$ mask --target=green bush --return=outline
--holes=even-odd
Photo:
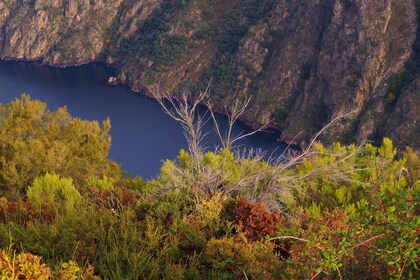
[[[73,179],[74,184],[77,188],[85,181],[86,177],[95,176],[99,177],[106,176],[118,179],[121,173],[119,166],[108,159],[109,150],[111,139],[109,135],[110,125],[110,120],[103,121],[102,128],[97,121],[90,122],[71,117],[65,108],[60,108],[55,112],[50,112],[47,108],[46,104],[39,101],[31,100],[28,95],[22,95],[20,99],[16,99],[9,104],[4,105],[0,104],[0,117],[3,121],[0,131],[0,194],[9,198],[19,198],[25,195],[28,187],[36,177],[42,176],[49,172]]]
[[[100,129],[99,124],[72,119],[64,109],[47,113],[45,106],[24,96],[10,105],[0,105],[0,114],[5,121],[0,128],[0,182],[3,195],[0,199],[0,247],[8,252],[0,251],[0,277],[7,279],[97,279],[97,275],[105,279],[314,279],[415,279],[419,278],[420,179],[420,157],[411,148],[399,154],[386,137],[379,148],[369,144],[360,147],[337,144],[327,148],[318,143],[301,158],[292,157],[289,161],[266,162],[259,156],[238,157],[228,149],[191,154],[182,150],[176,160],[168,160],[162,165],[159,177],[148,181],[137,178],[121,177],[118,167],[106,159],[109,147],[108,128]],[[28,150],[40,157],[36,164],[24,158]]]
[[[79,193],[73,185],[72,179],[61,178],[57,175],[48,173],[42,177],[36,178],[31,186],[27,189],[27,194],[28,200],[37,208],[41,210],[42,206],[54,208],[57,212],[62,212],[70,214],[74,214],[83,201]]]

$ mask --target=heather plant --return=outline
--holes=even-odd
[[[348,207],[342,204],[342,199],[321,184],[314,185],[319,187],[310,189],[317,200],[311,203],[303,203],[298,209],[296,218],[290,219],[289,228],[280,230],[281,234],[276,241],[281,240],[282,248],[289,247],[290,258],[285,262],[286,266],[285,271],[291,271],[290,277],[303,277],[310,274],[312,278],[323,277],[328,279],[345,278],[354,279],[361,275],[373,278],[381,278],[385,275],[393,279],[412,279],[418,277],[419,246],[418,230],[420,226],[419,211],[420,199],[419,177],[415,180],[409,179],[419,171],[418,156],[409,149],[402,159],[395,160],[396,151],[392,146],[392,142],[388,139],[384,139],[383,145],[378,148],[368,144],[354,160],[365,167],[355,172],[363,186],[352,191],[354,202],[354,207],[352,211],[348,211]],[[320,160],[317,156],[316,163]]]
[[[273,246],[269,243],[258,243],[248,242],[245,240],[230,238],[213,239],[209,240],[201,258],[203,264],[207,266],[209,270],[209,274],[217,275],[224,278],[231,279],[245,278],[256,279],[276,279],[276,275],[279,276],[280,261],[273,253]]]
[[[72,214],[76,211],[76,208],[80,206],[82,202],[82,199],[79,193],[73,185],[73,182],[71,178],[61,178],[57,175],[48,173],[45,175],[35,179],[32,185],[28,188],[27,193],[28,200],[38,209],[40,210],[44,207],[53,208],[57,212]]]
[[[220,194],[217,194],[210,199],[201,201],[201,203],[196,205],[196,212],[197,212],[194,216],[194,218],[202,222],[203,225],[207,227],[210,235],[215,235],[222,232],[229,232],[231,229],[231,224],[224,222],[223,216],[224,212],[227,202],[227,197]]]
[[[67,280],[85,279],[86,280],[96,280],[101,279],[95,275],[92,266],[88,266],[84,268],[79,267],[77,263],[70,261],[65,263],[61,263],[58,268],[54,269],[41,262],[43,258],[29,253],[21,253],[17,254],[16,252],[10,250],[7,252],[1,249],[0,254],[0,278],[9,280],[28,279],[46,280],[50,279]]]
[[[5,224],[11,222],[21,225],[25,225],[36,222],[41,221],[45,223],[51,223],[55,219],[56,213],[52,210],[44,206],[41,206],[41,210],[34,207],[30,201],[9,201],[5,198],[3,196],[0,200],[0,222]]]
[[[51,269],[46,265],[41,263],[41,257],[35,256],[31,254],[27,254],[23,253],[17,255],[14,253],[8,254],[4,251],[0,251],[0,273],[1,279],[8,279],[15,280],[24,278],[27,279],[33,279],[48,280],[52,274]]]
[[[253,240],[261,241],[267,236],[273,236],[276,231],[278,224],[280,220],[280,213],[272,213],[266,210],[264,206],[260,203],[251,203],[243,199],[239,199],[230,205],[229,211],[238,227],[240,231],[241,231],[246,235],[248,239]]]
[[[114,181],[113,179],[106,176],[102,177],[104,178],[90,177],[87,179],[85,184],[88,189],[93,189],[91,188],[98,189],[104,191],[112,191],[114,188]]]
[[[260,152],[232,152],[233,145],[239,136],[218,134],[224,141],[221,149],[205,152],[200,144],[200,127],[187,99],[176,105],[189,136],[190,144],[188,152],[181,150],[176,160],[168,160],[163,163],[158,177],[147,181],[137,178],[121,177],[117,166],[105,158],[109,147],[107,127],[101,128],[96,124],[72,119],[64,109],[49,113],[42,104],[23,97],[9,105],[1,105],[0,116],[4,121],[0,128],[0,185],[3,196],[0,200],[0,250],[12,241],[13,246],[0,254],[3,278],[36,276],[47,279],[98,279],[97,275],[104,279],[395,279],[418,279],[419,248],[420,158],[411,148],[399,153],[386,137],[380,147],[367,144],[359,146],[335,144],[328,148],[316,141],[316,137],[301,151],[266,161]],[[244,109],[237,104],[228,122],[232,124]],[[23,155],[29,151],[40,161],[25,160]],[[57,141],[64,145],[55,152],[50,149]]]

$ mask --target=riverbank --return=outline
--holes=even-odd
[[[95,60],[76,63],[62,63],[58,64],[49,62],[42,59],[19,59],[7,57],[0,57],[4,61],[29,62],[33,62],[40,63],[40,65],[50,67],[66,68],[71,67],[78,67],[94,63],[98,63],[103,65],[109,69],[112,70],[112,74],[108,77],[116,77],[116,83],[109,86],[114,86],[118,84],[126,86],[133,92],[141,94],[146,97],[150,98],[155,99],[154,95],[150,92],[143,88],[134,85],[127,80],[124,81],[119,78],[118,69],[118,65],[108,63],[102,60]],[[263,124],[244,118],[242,116],[238,119],[247,126],[252,129],[257,129],[262,128]],[[280,135],[282,131],[279,126],[274,124],[271,122],[263,126],[270,130]],[[214,112],[223,115],[227,114],[225,108],[219,104],[214,104],[212,108]],[[288,142],[281,141],[280,137],[278,137],[277,142],[285,144],[294,146],[300,148],[301,143],[296,142],[292,141],[288,143]],[[201,103],[202,106],[206,106],[207,104]],[[177,95],[172,96],[176,99]]]
[[[73,116],[84,119],[101,121],[110,117],[112,126],[111,130],[112,142],[110,157],[115,160],[122,163],[124,169],[134,176],[139,175],[148,178],[156,176],[162,160],[175,158],[178,154],[179,150],[187,147],[184,135],[180,124],[166,116],[157,102],[143,94],[131,91],[128,86],[122,85],[111,87],[106,84],[108,77],[115,74],[115,70],[101,63],[93,63],[80,66],[52,67],[44,65],[40,62],[10,61],[0,61],[0,83],[2,87],[0,91],[0,103],[7,103],[19,96],[23,92],[30,94],[33,99],[38,99],[48,104],[51,111],[65,105]],[[266,150],[268,155],[277,150],[280,154],[287,145],[277,142],[277,133],[260,133],[239,144],[246,146]],[[212,124],[210,121],[205,128],[210,134],[206,139],[207,146],[210,150],[219,145],[218,139],[213,130]],[[243,123],[238,123],[235,127],[235,133],[250,129]],[[218,118],[222,125],[226,125],[226,118],[218,114]]]

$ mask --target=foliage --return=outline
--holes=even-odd
[[[105,279],[392,279],[415,279],[419,277],[420,181],[420,157],[411,148],[399,153],[386,137],[379,148],[369,144],[360,147],[337,144],[327,148],[317,142],[309,151],[278,160],[264,161],[260,154],[235,154],[228,148],[206,152],[197,149],[193,152],[180,151],[178,158],[164,162],[158,177],[148,181],[120,176],[119,167],[107,159],[109,144],[108,123],[101,129],[96,122],[84,122],[70,117],[64,108],[50,113],[43,104],[24,96],[10,104],[0,106],[0,114],[5,121],[0,128],[0,172],[2,196],[0,200],[0,248],[0,276],[6,279],[99,279],[97,275]]]
[[[3,196],[0,200],[0,222],[3,223],[13,222],[24,225],[38,221],[51,222],[55,217],[55,212],[50,209],[46,209],[45,205],[41,205],[41,209],[36,209],[30,201],[9,201],[5,198]]]
[[[330,185],[316,183],[306,190],[316,199],[313,203],[308,200],[301,200],[296,219],[301,237],[304,241],[289,243],[291,258],[287,269],[297,265],[300,275],[316,275],[323,274],[327,279],[344,278],[354,279],[363,274],[366,278],[383,278],[385,274],[388,278],[411,279],[418,277],[419,247],[418,231],[420,227],[419,210],[420,201],[419,166],[419,156],[409,149],[401,160],[394,160],[396,153],[391,141],[385,138],[382,146],[377,148],[367,144],[362,154],[354,157],[355,162],[364,167],[354,174],[354,179],[361,183],[347,185],[348,193],[344,195],[336,188],[340,185]]]
[[[241,231],[243,231],[247,238],[251,240],[261,240],[268,236],[273,236],[278,226],[280,219],[279,213],[272,213],[266,210],[264,206],[260,203],[253,204],[243,199],[238,199],[240,200],[234,202],[230,207],[230,211],[233,216],[235,221],[238,225]]]
[[[53,270],[45,264],[41,262],[41,257],[28,253],[23,253],[17,254],[14,252],[7,252],[2,250],[0,253],[0,278],[3,279],[13,280],[22,279],[46,280],[50,279],[67,280],[85,279],[86,280],[96,280],[101,278],[94,276],[93,267],[89,266],[85,269],[81,268],[74,262],[61,263],[59,268]]]
[[[74,213],[81,202],[81,198],[80,195],[74,187],[72,183],[72,179],[61,178],[57,175],[52,175],[48,173],[42,177],[36,178],[35,179],[32,186],[28,188],[27,193],[27,198],[36,208],[41,209],[42,206],[47,207],[52,207],[56,208],[56,211],[65,211],[69,213]]]
[[[1,279],[20,279],[23,277],[26,279],[35,279],[46,280],[50,278],[51,274],[51,269],[44,264],[40,263],[41,259],[40,257],[29,254],[22,253],[18,255],[13,254],[10,256],[4,251],[0,251],[0,263]]]
[[[278,209],[289,199],[290,189],[281,185],[281,178],[276,178],[276,174],[274,167],[265,162],[261,161],[260,157],[237,158],[232,151],[226,149],[222,149],[218,152],[208,152],[201,154],[197,158],[182,150],[178,157],[178,162],[166,160],[161,169],[160,180],[164,185],[180,190],[184,190],[195,193],[195,197],[199,200],[211,197],[218,193],[224,195],[234,198],[242,197],[257,201]]]
[[[57,174],[68,178],[72,178],[76,186],[80,186],[87,176],[106,176],[118,178],[120,173],[118,165],[107,158],[111,140],[108,134],[110,129],[110,120],[104,120],[102,129],[97,122],[89,122],[71,117],[65,108],[60,108],[55,112],[50,112],[43,102],[30,100],[29,95],[22,95],[20,99],[16,99],[9,104],[0,105],[0,115],[3,120],[3,124],[0,128],[0,194],[14,198],[24,195],[27,188],[35,178],[48,172]]]
[[[252,279],[276,279],[275,277],[278,272],[279,261],[272,252],[272,247],[270,244],[246,242],[235,240],[231,238],[222,238],[220,239],[213,239],[208,242],[202,257],[207,265],[214,271],[219,271],[218,273],[219,277],[223,275],[232,275],[234,279],[242,278],[244,275]]]

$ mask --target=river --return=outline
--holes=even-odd
[[[159,104],[154,100],[137,93],[130,91],[128,87],[120,85],[113,87],[107,85],[108,76],[114,75],[114,70],[99,63],[93,63],[77,67],[57,68],[44,66],[37,62],[0,61],[0,103],[7,103],[18,97],[23,93],[27,93],[34,99],[47,103],[50,110],[54,110],[65,105],[72,116],[84,119],[101,121],[109,117],[112,125],[111,131],[112,141],[110,152],[110,158],[120,163],[123,169],[127,171],[133,176],[141,176],[145,178],[151,178],[157,175],[164,159],[175,159],[180,149],[186,149],[187,145],[181,126],[164,113]],[[261,148],[269,154],[274,153],[279,154],[285,149],[285,145],[275,141],[278,135],[274,133],[263,132],[249,137],[240,143],[241,147]],[[209,133],[205,139],[205,146],[212,151],[220,144],[210,121],[205,125],[205,131]],[[238,133],[250,129],[241,123],[237,123],[234,130]],[[226,118],[219,114],[218,118],[222,126],[226,124]]]

